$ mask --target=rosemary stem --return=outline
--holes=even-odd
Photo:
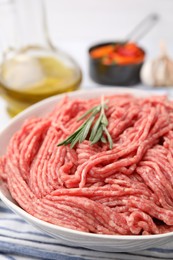
[[[105,113],[105,109],[108,109],[107,104],[106,104],[108,100],[104,101],[104,96],[101,96],[101,103],[85,112],[82,116],[78,118],[78,121],[83,119],[87,117],[86,121],[71,135],[64,140],[59,143],[58,146],[71,144],[70,145],[71,149],[72,148],[78,143],[80,143],[87,139],[89,139],[92,145],[98,142],[107,143],[108,141],[111,150],[113,146],[113,142],[110,134],[107,128],[108,124],[108,120]],[[98,117],[97,116],[96,118],[97,114],[99,114]]]

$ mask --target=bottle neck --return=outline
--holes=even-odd
[[[44,8],[44,0],[31,0],[27,1],[21,0],[14,0],[16,1],[16,5],[17,21],[19,25],[19,29],[20,35],[19,39],[20,45],[24,46],[31,45],[40,45],[44,47],[48,47],[48,45],[46,37],[46,31],[47,25],[46,16]]]

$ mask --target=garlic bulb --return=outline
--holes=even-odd
[[[173,60],[171,60],[163,48],[162,49],[162,54],[158,58],[151,61],[146,61],[142,67],[140,74],[141,81],[146,85],[159,87],[164,86],[173,86]]]

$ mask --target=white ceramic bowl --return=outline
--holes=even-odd
[[[70,229],[57,226],[40,220],[32,216],[19,207],[12,198],[9,192],[5,187],[2,182],[0,185],[0,197],[2,200],[9,208],[28,222],[39,229],[42,230],[50,235],[55,238],[61,238],[62,240],[66,240],[66,245],[75,245],[96,250],[108,252],[127,252],[141,250],[155,246],[167,243],[173,239],[173,232],[165,234],[157,235],[135,236],[109,235],[93,234],[84,232],[76,231]],[[34,115],[36,116],[40,116],[52,110],[55,105],[61,99],[63,95],[59,95],[42,101],[31,107],[12,119],[8,126],[1,132],[0,137],[0,155],[4,154],[7,146],[11,137],[20,127],[25,119]],[[99,96],[103,94],[127,93],[131,93],[137,96],[146,96],[151,95],[151,92],[141,90],[124,88],[99,88],[101,89],[85,90],[78,91],[68,94],[71,99],[78,98],[82,98],[86,99]]]

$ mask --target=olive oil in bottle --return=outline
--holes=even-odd
[[[64,53],[62,52],[52,43],[48,28],[45,1],[43,0],[31,0],[27,1],[19,0],[15,0],[11,1],[4,1],[4,3],[0,9],[0,19],[2,42],[3,48],[0,52],[0,56],[1,60],[0,65],[0,93],[7,101],[7,110],[12,117],[30,105],[43,99],[53,95],[74,90],[79,87],[81,79],[81,72],[77,63]],[[53,30],[58,30],[56,25]]]
[[[29,53],[20,53],[14,56],[13,58],[7,59],[3,62],[0,68],[0,87],[2,94],[9,104],[7,108],[10,116],[14,116],[30,105],[43,99],[50,96],[69,91],[76,90],[79,86],[81,79],[81,73],[79,69],[67,56],[63,56],[63,53],[56,55],[50,51],[36,50],[30,49]]]

